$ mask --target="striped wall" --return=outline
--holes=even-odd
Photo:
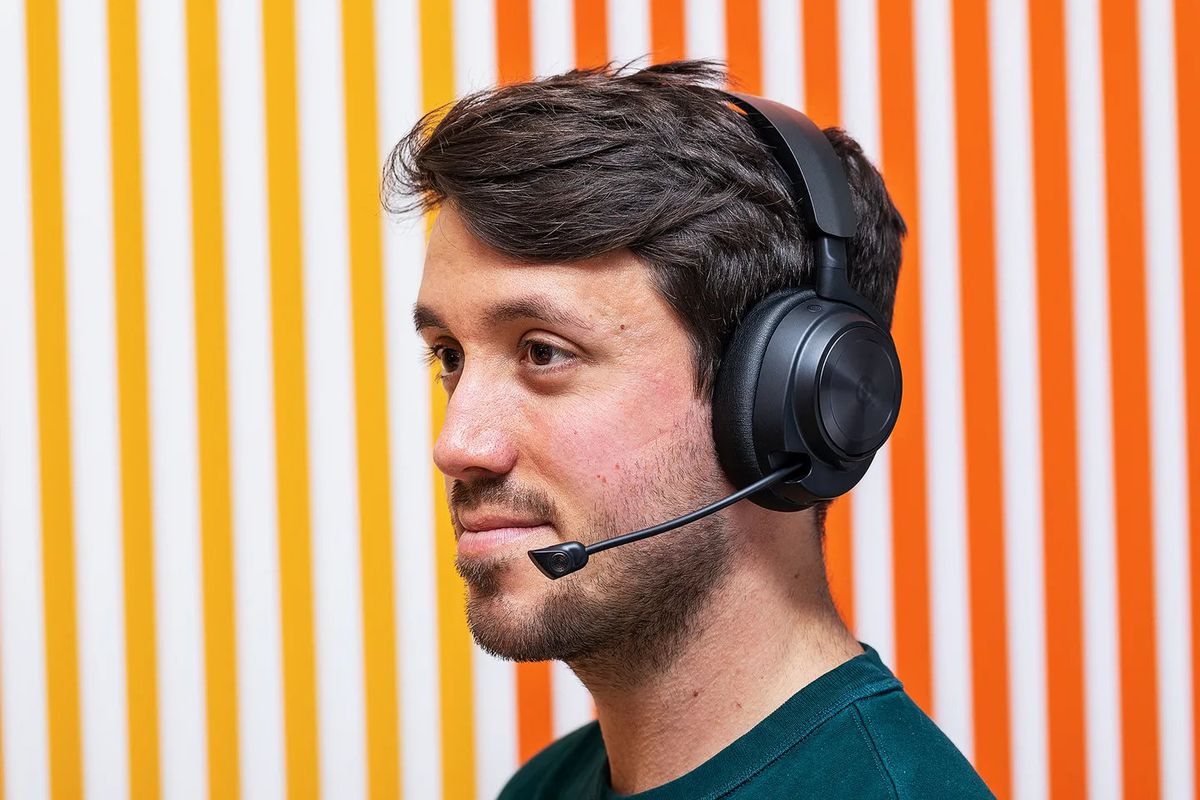
[[[574,0],[141,0],[2,0],[0,13],[0,633],[0,798],[492,797],[523,759],[593,715],[590,697],[562,664],[510,664],[482,654],[467,634],[442,486],[427,455],[443,411],[406,320],[419,282],[425,223],[380,218],[376,182],[381,158],[422,113],[474,88],[616,59],[725,58],[741,86],[805,108],[820,124],[845,126],[880,166],[910,227],[894,325],[908,380],[901,424],[864,483],[830,512],[829,571],[840,607],[1002,797],[1193,798],[1197,781],[1200,541],[1188,510],[1200,508],[1200,309],[1200,249],[1200,149],[1200,77],[1200,5],[1192,0]]]

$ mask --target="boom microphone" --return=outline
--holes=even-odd
[[[557,579],[580,569],[586,565],[591,554],[651,537],[683,526],[708,516],[779,482],[801,469],[802,464],[791,464],[774,471],[757,481],[711,504],[679,517],[639,530],[603,540],[586,546],[577,541],[573,541],[528,551],[530,558],[542,573],[551,579]]]

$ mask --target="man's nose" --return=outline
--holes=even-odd
[[[464,379],[456,388],[447,405],[445,420],[434,447],[433,456],[436,465],[445,476],[466,481],[475,480],[490,474],[503,475],[511,471],[515,463],[516,449],[510,429],[514,417],[511,406],[500,394],[483,386],[478,382],[469,383]]]

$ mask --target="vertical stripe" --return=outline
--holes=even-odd
[[[472,643],[463,612],[462,583],[454,569],[454,541],[443,481],[436,473],[433,478],[435,521],[434,530],[438,619],[438,646],[442,684],[440,709],[442,762],[442,789],[444,796],[466,798],[475,797],[475,746],[471,703],[472,693],[471,651]],[[454,44],[451,8],[447,0],[420,0],[422,110],[428,111],[441,107],[454,99]],[[432,410],[431,430],[434,437],[444,424],[445,400],[441,388],[431,382],[429,390]]]
[[[554,697],[554,737],[560,737],[591,721],[594,717],[594,703],[590,693],[571,669],[563,661],[554,661],[551,666]]]
[[[793,0],[762,0],[762,10],[760,16],[760,30],[763,68],[762,87],[765,96],[799,109],[804,109],[801,63],[803,58],[801,17],[799,5]]]
[[[537,76],[555,75],[572,69],[575,65],[573,5],[557,0],[532,0],[531,22],[532,56],[533,74]]]
[[[374,18],[369,0],[344,0],[342,6],[349,217],[350,276],[353,311],[354,356],[359,492],[361,573],[367,738],[368,782],[370,796],[380,798],[397,797],[400,786],[396,632],[390,494],[391,476],[387,450],[388,410],[382,259],[378,181]]]
[[[1098,8],[1094,0],[1067,0],[1066,30],[1068,77],[1068,103],[1073,311],[1077,397],[1079,484],[1085,662],[1085,690],[1088,797],[1113,798],[1121,796],[1121,746],[1119,664],[1116,624],[1117,614],[1114,499],[1113,440],[1109,342],[1109,283],[1106,240],[1104,139]]]
[[[961,299],[963,394],[965,424],[968,554],[970,594],[971,656],[973,671],[975,764],[985,781],[1000,796],[1009,796],[1011,787],[1008,700],[1008,656],[1005,584],[1004,515],[1000,458],[1001,447],[992,160],[988,63],[989,55],[986,4],[964,3],[952,8],[957,157],[960,295]]]
[[[158,668],[162,792],[169,797],[201,797],[207,792],[206,703],[198,461],[195,346],[187,88],[185,3],[175,2],[140,3],[138,9],[138,43],[143,134],[146,335],[149,388],[151,474],[154,488],[152,511],[157,658]]]
[[[124,551],[125,644],[130,792],[132,796],[158,797],[160,784],[157,646],[154,595],[149,426],[149,388],[147,370],[144,243],[141,154],[141,112],[136,5],[128,0],[110,0],[108,21],[111,118],[115,299],[121,477],[121,499]]]
[[[296,75],[295,14],[290,0],[263,0],[263,36],[272,329],[278,519],[287,785],[290,797],[317,796],[318,774],[311,537],[308,470],[306,376],[304,353],[304,316],[301,255],[298,121]]]
[[[9,110],[0,119],[0,238],[5,244],[5,268],[0,270],[0,615],[0,752],[1,794],[11,798],[47,798],[50,788],[46,691],[45,636],[42,573],[37,439],[36,354],[34,307],[30,165],[25,3],[0,4],[0,107]]]
[[[846,540],[848,565],[842,590],[850,595],[855,635],[875,648],[887,664],[894,664],[894,638],[891,471],[891,448],[886,446],[877,453],[871,468],[848,499],[850,524]],[[841,0],[838,51],[842,124],[861,146],[866,156],[878,166],[881,153],[881,128],[878,24],[876,3],[871,0]]]
[[[193,244],[193,271],[196,332],[197,427],[199,462],[201,530],[204,601],[209,794],[215,798],[237,798],[239,794],[239,744],[234,603],[228,400],[224,248],[222,202],[218,61],[215,0],[187,0]]]
[[[47,696],[50,755],[50,786],[54,797],[74,797],[82,791],[72,501],[73,496],[70,434],[63,209],[63,186],[59,73],[58,19],[56,3],[33,3],[26,8],[31,199],[34,308],[37,362],[38,440],[40,455],[41,502]]]
[[[1044,555],[1049,788],[1053,798],[1082,797],[1085,789],[1084,685],[1081,606],[1078,468],[1077,460],[1072,316],[1064,306],[1072,299],[1070,193],[1067,151],[1067,106],[1063,8],[1061,2],[1028,2],[1030,47],[1031,96],[1036,226],[1036,254],[1038,289],[1039,364]]]
[[[498,81],[504,83],[526,80],[532,75],[531,42],[530,0],[496,0],[496,22]]]
[[[1102,0],[1100,10],[1106,156],[1107,207],[1110,290],[1119,301],[1111,304],[1113,429],[1121,435],[1120,457],[1115,459],[1117,562],[1124,788],[1127,796],[1154,797],[1159,793],[1156,646],[1154,626],[1147,623],[1154,618],[1152,548],[1147,546],[1146,535],[1153,525],[1148,392],[1147,325],[1141,173],[1140,94],[1138,83],[1137,9],[1134,0]]]
[[[125,558],[125,606],[130,788],[133,795],[157,796],[160,782],[157,653],[154,594],[149,428],[149,391],[147,362],[141,151],[141,112],[136,5],[128,2],[109,3],[109,46],[112,116],[114,228],[122,493]]]
[[[1186,0],[1177,0],[1174,4],[1176,93],[1179,187],[1183,304],[1186,309],[1200,308],[1200,153],[1192,143],[1200,140],[1200,105],[1196,102],[1200,95],[1200,50],[1194,44],[1200,40],[1200,4]],[[1190,589],[1193,745],[1194,783],[1200,784],[1200,679],[1200,537],[1194,533],[1200,514],[1200,314],[1193,312],[1184,315],[1186,367],[1186,399],[1188,459],[1188,497],[1191,516],[1189,569]]]
[[[636,61],[639,68],[645,66],[652,48],[649,0],[608,0],[608,59],[618,65]]]
[[[583,68],[600,66],[608,62],[608,38],[607,13],[605,0],[574,0],[574,38],[577,67]]]
[[[668,62],[684,58],[684,0],[650,0],[650,36],[651,46],[650,50],[652,61],[656,63]]]
[[[118,438],[117,425],[112,213],[108,71],[106,67],[106,5],[99,0],[77,0],[62,5],[63,111],[67,293],[71,393],[72,448],[75,507],[84,793],[90,797],[129,795],[124,655]]]
[[[726,59],[724,24],[724,7],[727,2],[733,2],[737,0],[685,0],[684,31],[684,48],[685,56],[690,59],[704,58],[722,61]]]
[[[879,29],[888,33],[879,37],[881,165],[892,199],[906,221],[908,231],[897,290],[892,332],[903,365],[905,380],[903,407],[889,444],[892,459],[891,480],[894,580],[895,668],[913,700],[930,714],[933,710],[930,588],[926,457],[925,394],[926,379],[922,346],[923,322],[921,252],[921,219],[918,213],[917,138],[914,49],[915,43],[911,3],[907,0],[884,0],[879,5]]]
[[[923,347],[926,363],[937,366],[924,376],[929,513],[934,719],[968,757],[973,754],[971,697],[969,592],[966,529],[962,355],[959,277],[958,205],[955,153],[954,99],[950,5],[949,1],[918,3],[914,9],[917,103],[921,125],[918,131],[920,229],[922,273]]]
[[[218,14],[223,201],[228,325],[229,371],[234,566],[241,793],[246,797],[282,798],[285,792],[283,679],[277,529],[272,398],[271,317],[268,258],[268,229],[261,6],[239,0],[219,0]]]
[[[367,791],[363,643],[359,538],[358,477],[355,460],[354,361],[348,248],[346,154],[340,19],[338,0],[303,0],[296,4],[297,84],[300,133],[302,276],[310,480],[312,564],[317,680],[319,769],[321,796],[363,797]]]
[[[744,2],[726,4],[725,11],[726,48],[730,85],[735,88],[756,95],[762,93],[763,79],[761,43],[761,29],[759,0],[748,0]]]
[[[1179,177],[1171,5],[1169,0],[1148,0],[1140,5],[1138,33],[1141,100],[1142,188],[1144,192],[1147,337],[1151,438],[1151,473],[1153,520],[1153,615],[1157,653],[1156,672],[1162,797],[1191,797],[1195,788],[1191,761],[1192,737],[1189,625],[1187,617],[1187,570],[1188,528],[1186,429],[1182,289],[1180,252]]]
[[[425,227],[419,219],[388,219],[384,226],[384,283],[389,383],[388,387],[394,539],[393,556],[399,626],[400,701],[403,797],[441,797],[441,739],[437,734],[440,678],[438,670],[436,579],[432,474],[429,464],[430,420],[429,374],[420,355],[422,344],[412,329],[411,310],[420,281]],[[381,160],[418,119],[421,109],[420,29],[417,0],[376,4],[376,47],[380,129],[379,152]]]
[[[993,171],[995,215],[995,285],[997,310],[1004,522],[1005,593],[1008,642],[1011,756],[1006,768],[1011,772],[1013,797],[1041,797],[1047,794],[1046,726],[1045,619],[1041,494],[1037,303],[1035,257],[1028,23],[1024,6],[992,1],[988,6],[990,121],[993,132]]]
[[[803,0],[803,50],[805,111],[821,128],[840,124],[838,37],[838,3],[827,0]]]

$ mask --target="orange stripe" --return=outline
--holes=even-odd
[[[473,710],[472,641],[466,622],[463,603],[464,585],[454,569],[455,545],[442,476],[434,470],[435,545],[439,663],[441,684],[439,714],[441,737],[443,797],[470,798],[476,796],[475,738]],[[450,0],[420,0],[422,105],[425,112],[435,109],[454,100],[454,46]],[[432,444],[444,423],[446,398],[430,371],[430,388]]]
[[[960,243],[960,262],[965,430],[968,549],[971,608],[971,652],[973,664],[975,764],[982,777],[999,797],[1009,797],[1011,785],[1010,764],[1008,666],[1001,460],[1000,399],[995,271],[987,9],[984,3],[963,3],[955,6],[953,20]]]
[[[727,61],[731,86],[752,94],[762,94],[762,66],[760,32],[760,10],[758,0],[747,0],[743,2],[727,4],[725,16]]]
[[[1177,103],[1179,147],[1179,178],[1184,309],[1200,309],[1200,154],[1193,143],[1200,141],[1200,52],[1194,44],[1200,40],[1200,5],[1190,0],[1177,0],[1175,8]],[[1186,364],[1190,531],[1190,559],[1193,685],[1193,736],[1196,782],[1200,785],[1200,688],[1200,640],[1200,537],[1196,532],[1200,524],[1200,313],[1184,313]]]
[[[806,113],[822,127],[840,125],[840,76],[838,66],[838,23],[836,3],[818,2],[805,2],[803,6],[804,66]],[[847,625],[854,627],[853,525],[850,495],[829,506],[826,520],[825,549],[828,579],[833,598]]]
[[[290,797],[315,797],[319,790],[308,453],[306,379],[300,221],[300,197],[294,8],[290,0],[263,0],[263,14],[266,138],[274,393],[282,635],[286,777]]]
[[[683,59],[685,54],[684,37],[684,0],[651,0],[650,9],[652,58],[655,63],[660,63]]]
[[[26,18],[35,317],[40,465],[47,694],[51,794],[56,798],[76,797],[82,793],[79,695],[76,632],[69,395],[63,203],[63,188],[57,4],[53,3],[27,3]]]
[[[499,83],[505,83],[528,80],[532,75],[532,60],[530,0],[496,0],[497,66]]]
[[[1048,733],[1050,793],[1053,798],[1083,798],[1086,784],[1083,653],[1076,446],[1074,336],[1071,308],[1072,288],[1066,76],[1064,48],[1065,33],[1062,3],[1032,0],[1028,3],[1032,83],[1032,121],[1039,312],[1044,553],[1045,563]]]
[[[609,63],[608,49],[606,5],[605,0],[575,0],[574,28],[576,65],[580,68],[594,67]]]
[[[918,203],[915,85],[912,8],[909,0],[880,0],[878,29],[888,33],[879,37],[882,161],[889,192],[909,227],[896,298],[893,335],[904,368],[904,395],[902,412],[891,438],[892,472],[894,604],[896,647],[896,671],[913,700],[927,712],[932,712],[932,680],[923,367],[921,290]]]
[[[124,546],[124,571],[126,691],[129,746],[130,793],[134,798],[160,796],[158,698],[150,461],[142,183],[137,14],[134,0],[110,0],[108,13],[114,237],[114,279],[120,439],[121,499]]]
[[[806,112],[819,126],[826,127],[839,124],[840,116],[838,49],[838,20],[837,3],[826,0],[806,0],[803,5],[803,29]],[[882,32],[891,30],[881,27]]]
[[[536,754],[553,740],[552,711],[551,668],[550,662],[518,663],[516,676],[518,707],[518,726],[519,760],[522,764]]]
[[[1144,262],[1137,9],[1134,0],[1102,0],[1101,13],[1105,129],[1112,377],[1113,429],[1119,444],[1115,460],[1117,588],[1118,593],[1124,790],[1127,797],[1155,797],[1159,794],[1157,689],[1153,587],[1150,440]]]
[[[189,77],[194,299],[195,303],[199,480],[204,606],[209,793],[212,798],[238,798],[239,792],[237,685],[233,582],[232,521],[230,474],[223,223],[217,52],[216,8],[214,0],[187,0]]]
[[[516,663],[518,753],[522,763],[550,743],[553,739],[552,701],[549,662]],[[531,48],[528,0],[497,0],[498,68],[501,83],[521,81],[530,78]]]
[[[358,474],[368,786],[372,798],[397,798],[400,793],[399,703],[397,681],[395,594],[392,571],[391,476],[388,456],[387,369],[385,346],[383,263],[378,192],[378,133],[373,10],[370,0],[343,0],[342,13],[349,225],[350,282],[352,295]]]

